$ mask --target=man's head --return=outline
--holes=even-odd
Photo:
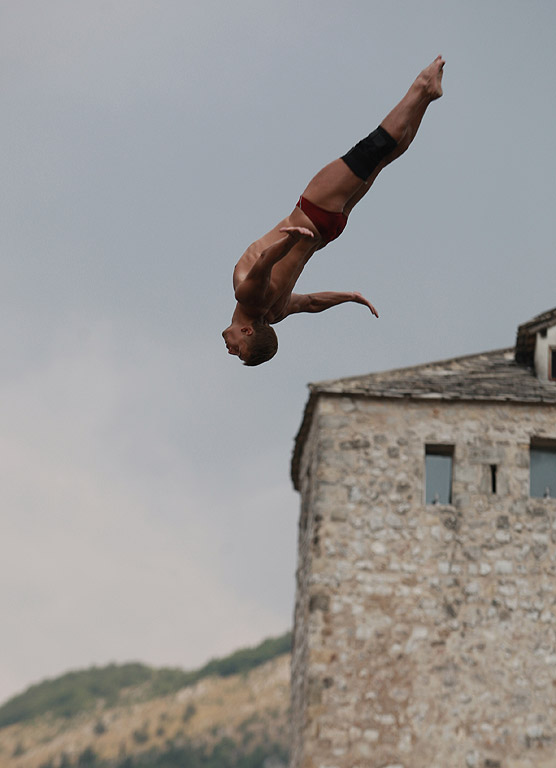
[[[272,327],[266,323],[256,320],[249,325],[237,326],[232,325],[222,333],[229,354],[236,355],[248,366],[254,366],[259,365],[269,360],[275,355],[278,348],[278,339]]]
[[[269,360],[276,354],[278,347],[278,341],[277,336],[274,330],[269,324],[259,321],[255,321],[252,325],[252,334],[247,337],[247,344],[248,348],[246,356],[242,358],[246,366],[257,366]]]

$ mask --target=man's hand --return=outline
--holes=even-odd
[[[282,227],[279,231],[284,233],[292,237],[296,240],[303,238],[311,239],[314,238],[314,234],[308,228],[304,227],[296,226],[291,227]]]
[[[281,228],[280,231],[286,235],[270,245],[262,251],[242,282],[235,287],[235,300],[252,308],[256,307],[257,311],[264,314],[276,301],[271,284],[271,274],[273,266],[286,256],[301,238],[312,239],[314,235],[309,228],[294,226]]]
[[[318,292],[320,293],[302,294],[298,294],[292,293],[288,304],[284,312],[280,314],[279,320],[283,319],[289,315],[302,312],[315,313],[324,311],[330,308],[344,303],[351,302],[358,303],[368,307],[374,316],[378,317],[378,313],[374,306],[358,292]]]
[[[377,311],[373,305],[358,292],[353,292],[353,297],[352,301],[356,303],[362,304],[368,307],[373,315],[378,318],[379,316]]]

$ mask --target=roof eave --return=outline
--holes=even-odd
[[[506,394],[496,395],[476,395],[453,393],[412,393],[370,392],[362,390],[343,391],[333,390],[321,385],[309,384],[310,394],[305,407],[301,424],[294,440],[294,446],[291,463],[291,478],[295,490],[300,491],[299,469],[305,441],[311,425],[313,415],[317,401],[321,396],[336,397],[352,397],[381,400],[431,401],[458,402],[466,403],[475,402],[483,404],[488,403],[498,404],[507,403],[529,405],[533,404],[555,406],[553,397],[544,398],[542,394],[532,397]]]

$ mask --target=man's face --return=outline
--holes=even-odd
[[[239,328],[230,328],[225,330],[222,334],[229,354],[237,356],[243,361],[247,360],[248,352],[248,347],[247,336]]]

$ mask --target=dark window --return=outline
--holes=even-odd
[[[549,351],[549,380],[556,380],[556,347],[551,347]]]
[[[497,465],[493,464],[494,465],[490,465],[491,479],[491,490],[492,494],[496,494],[497,492]]]
[[[556,498],[556,440],[537,440],[531,440],[530,455],[530,496],[540,498]]]
[[[425,500],[426,504],[452,504],[452,472],[453,464],[454,446],[450,445],[445,445],[435,444],[433,445],[426,445],[425,452],[425,473],[426,477],[425,488]]]

